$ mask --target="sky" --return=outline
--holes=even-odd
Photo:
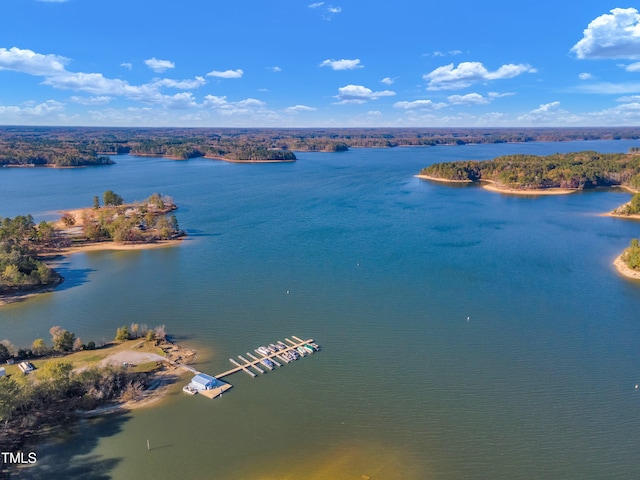
[[[180,0],[2,0],[0,15],[0,125],[223,127],[513,127],[640,126],[640,11],[634,6],[600,0],[518,2],[502,0],[396,0],[392,2],[369,0]]]

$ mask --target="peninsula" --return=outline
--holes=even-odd
[[[127,249],[152,248],[175,244],[187,234],[180,229],[175,215],[171,214],[178,207],[170,197],[155,193],[141,202],[125,204],[122,197],[110,190],[103,193],[104,205],[100,205],[100,197],[94,196],[93,207],[65,211],[59,221],[35,223],[31,215],[0,219],[0,305],[18,300],[34,294],[50,291],[63,281],[63,277],[49,266],[48,262],[60,256],[86,250]]]
[[[503,193],[533,195],[542,194],[566,194],[581,190],[599,187],[623,186],[636,189],[640,188],[640,155],[634,150],[628,153],[606,154],[590,151],[586,151],[545,156],[527,155],[520,154],[504,156],[485,161],[464,161],[437,163],[422,169],[418,175],[419,178],[448,182],[482,183],[485,189]]]

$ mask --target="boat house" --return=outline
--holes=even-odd
[[[195,375],[191,381],[190,386],[199,391],[202,390],[210,390],[223,384],[216,379],[216,378],[203,373],[199,373]]]

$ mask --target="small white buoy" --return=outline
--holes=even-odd
[[[291,292],[288,290],[287,289],[286,294],[289,294]]]
[[[639,389],[639,385],[637,383],[635,386],[636,391],[637,390]]]
[[[467,318],[467,322],[469,322],[470,321],[470,317],[468,316]]]

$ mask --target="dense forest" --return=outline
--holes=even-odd
[[[637,239],[632,239],[628,248],[624,251],[622,255],[622,259],[628,266],[630,268],[634,270],[640,271],[640,241]]]
[[[590,151],[544,156],[526,155],[522,154],[503,156],[487,161],[462,161],[433,164],[421,170],[420,174],[449,180],[492,181],[512,188],[529,189],[560,188],[572,188],[581,189],[605,186],[623,185],[638,189],[640,185],[640,155],[634,153],[604,154]]]
[[[295,151],[314,152],[339,152],[354,147],[382,148],[404,146],[461,145],[483,143],[505,143],[510,142],[640,139],[640,128],[625,127],[613,128],[529,128],[495,129],[461,128],[452,129],[436,128],[423,129],[413,128],[385,129],[381,128],[291,129],[270,129],[142,128],[40,127],[0,127],[0,165],[45,165],[68,166],[103,165],[112,162],[106,155],[130,154],[160,156],[184,160],[197,157],[215,158],[234,161],[295,161]]]

